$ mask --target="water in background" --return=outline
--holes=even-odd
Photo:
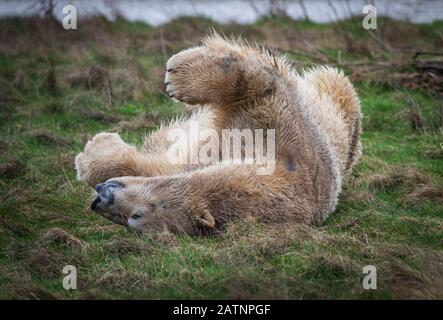
[[[379,16],[386,16],[397,19],[407,20],[416,23],[424,23],[443,19],[443,0],[402,0],[398,1],[384,0],[284,0],[277,1],[263,0],[228,0],[224,1],[208,0],[135,0],[122,1],[108,0],[53,0],[56,5],[54,14],[60,21],[62,17],[62,7],[67,4],[72,4],[76,6],[79,19],[93,15],[102,15],[111,20],[118,16],[122,17],[130,21],[141,21],[154,26],[160,25],[182,16],[198,16],[207,17],[222,23],[233,22],[244,24],[252,23],[261,17],[273,12],[284,12],[294,19],[302,19],[307,18],[312,21],[321,23],[335,21],[350,17],[363,15],[362,11],[365,4],[375,4]],[[39,0],[0,0],[0,16],[28,16],[40,14]]]

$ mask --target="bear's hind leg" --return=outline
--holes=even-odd
[[[346,158],[346,163],[345,168],[347,172],[352,168],[360,157],[362,148],[360,140],[361,128],[361,120],[362,116],[361,112],[360,103],[356,92],[352,84],[346,76],[341,72],[334,68],[324,67],[318,67],[304,74],[303,79],[315,87],[317,92],[320,97],[327,97],[337,109],[347,128],[348,144],[345,148],[349,150],[346,155],[341,155]],[[336,139],[335,143],[342,143],[346,140],[340,139]],[[317,108],[313,112],[326,112]],[[338,126],[334,124],[333,129],[336,130]],[[324,114],[319,117],[329,117]]]

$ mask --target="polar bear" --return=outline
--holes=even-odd
[[[350,81],[342,73],[331,67],[319,67],[297,73],[286,58],[269,48],[249,44],[241,40],[230,40],[214,34],[203,40],[202,45],[185,50],[171,57],[167,63],[165,80],[166,90],[171,98],[185,103],[193,110],[190,116],[180,118],[162,126],[147,138],[142,148],[138,149],[125,143],[116,133],[100,133],[87,143],[83,152],[77,155],[75,162],[78,178],[96,189],[97,197],[90,207],[108,219],[138,232],[154,233],[165,230],[192,235],[209,233],[222,230],[227,221],[250,216],[266,223],[296,223],[319,224],[334,211],[341,188],[342,177],[350,171],[360,156],[361,113],[359,99]],[[192,165],[168,161],[167,154],[172,142],[168,138],[168,131],[179,129],[189,132],[192,122],[200,127],[215,130],[219,135],[226,128],[273,129],[275,134],[275,166],[271,174],[257,174],[257,165],[253,163],[219,163]],[[197,147],[203,142],[193,139],[186,148]]]

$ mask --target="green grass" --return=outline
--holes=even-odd
[[[121,20],[111,23],[101,20],[92,20],[74,33],[67,33],[49,21],[14,19],[0,20],[0,27],[8,31],[2,34],[0,55],[0,298],[111,298],[205,298],[281,298],[285,299],[352,298],[363,299],[442,298],[443,290],[441,279],[443,260],[442,244],[443,208],[441,196],[443,185],[443,141],[440,113],[442,98],[429,91],[407,89],[387,81],[390,70],[376,78],[367,76],[355,81],[364,112],[363,135],[364,155],[352,174],[345,181],[342,195],[336,212],[321,226],[270,227],[251,222],[235,223],[221,236],[199,238],[182,236],[177,238],[161,235],[155,239],[140,237],[88,211],[93,191],[75,178],[73,160],[89,138],[101,131],[119,131],[126,141],[140,145],[145,137],[163,122],[183,112],[183,105],[172,102],[162,91],[162,77],[165,60],[172,54],[197,42],[215,24],[205,19],[184,18],[171,22],[160,29]],[[339,51],[343,61],[400,60],[390,52],[385,52],[352,20],[343,22],[341,27],[275,18],[262,19],[253,26],[215,25],[215,29],[234,33],[287,50],[296,64],[316,65],[319,61],[299,52],[307,52],[314,57],[319,52],[336,63]],[[441,40],[441,22],[419,26],[382,20],[386,28],[408,28],[407,37],[401,31],[395,42],[384,39],[394,50],[400,41],[409,46],[428,45],[427,50],[433,50]],[[76,265],[78,272],[78,290],[65,291],[62,286],[62,268],[68,264]],[[378,268],[378,290],[362,289],[362,267],[370,264]],[[364,38],[371,53],[350,50],[345,38],[338,31],[342,28],[358,41]],[[409,112],[411,104],[418,105],[423,125],[419,130],[412,130]],[[440,192],[440,198],[417,194],[424,186]],[[60,228],[67,232],[61,237],[48,236],[47,231]],[[91,68],[99,66],[102,73],[95,79],[91,74]],[[301,40],[304,34],[316,50],[305,46]],[[53,65],[56,86],[48,84]],[[39,30],[54,30],[51,40]],[[346,73],[351,74],[356,70],[344,64]],[[71,239],[80,239],[80,245],[73,245]]]

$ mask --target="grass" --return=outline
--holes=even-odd
[[[207,19],[181,18],[159,28],[118,20],[114,24],[98,18],[82,22],[77,31],[64,31],[54,21],[38,19],[0,19],[0,298],[44,299],[145,298],[204,298],[317,299],[321,298],[392,299],[407,298],[434,299],[443,297],[442,273],[443,269],[443,142],[441,116],[442,97],[432,89],[406,86],[393,75],[403,76],[414,72],[410,53],[404,53],[404,48],[434,51],[442,45],[441,23],[418,25],[381,19],[374,38],[360,28],[356,20],[343,21],[339,26],[317,24],[267,17],[251,26],[217,25]],[[322,226],[264,226],[254,221],[234,222],[224,234],[215,237],[195,238],[162,234],[153,239],[138,236],[95,215],[88,210],[93,191],[75,179],[73,160],[89,138],[101,131],[119,131],[127,142],[138,144],[163,121],[167,121],[183,111],[183,105],[171,102],[163,93],[162,80],[166,59],[172,54],[197,42],[213,26],[218,30],[269,44],[288,54],[298,68],[328,63],[344,68],[354,82],[361,98],[364,115],[363,137],[364,155],[352,174],[346,178],[338,209]],[[375,264],[378,271],[378,290],[364,290],[362,286],[362,267]],[[76,265],[78,274],[78,290],[64,291],[62,269],[66,264]],[[376,68],[381,61],[386,67]]]

